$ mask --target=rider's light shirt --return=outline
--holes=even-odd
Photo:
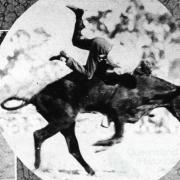
[[[101,76],[106,73],[107,69],[114,69],[114,70],[117,74],[132,73],[136,67],[140,64],[141,58],[140,59],[135,49],[129,49],[122,45],[115,45],[113,46],[107,41],[103,38],[94,38],[87,62],[85,66],[84,66],[80,64],[72,58],[71,57],[67,59],[66,64],[66,65],[74,71],[77,71],[85,75],[90,79],[92,78],[95,73],[97,76]]]

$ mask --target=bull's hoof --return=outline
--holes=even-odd
[[[92,176],[95,175],[95,171],[90,167],[89,167],[87,168],[86,169],[87,173]]]
[[[113,145],[121,142],[121,138],[118,138],[114,139],[110,139],[97,141],[97,142],[92,145],[96,146],[112,146]]]
[[[82,17],[84,13],[84,10],[79,8],[72,5],[67,5],[66,7],[70,9],[70,10],[74,12],[77,17]]]
[[[37,160],[34,164],[35,169],[38,169],[40,166],[40,162],[38,161]]]

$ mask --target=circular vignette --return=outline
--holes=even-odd
[[[179,6],[178,0],[177,1],[175,0],[174,1],[172,0],[169,1],[165,0],[160,0],[170,11],[178,20],[180,19],[179,16],[178,12],[180,12],[179,10],[177,10]],[[174,169],[173,167],[174,170],[169,172],[167,175],[161,178],[163,180],[169,177],[174,179],[178,177],[176,177],[176,172],[175,172],[177,168],[177,167],[176,165]],[[11,24],[14,20],[9,20],[10,21],[9,25],[7,22],[8,25],[3,25],[6,23],[3,23],[2,29],[6,29],[10,28]],[[23,9],[22,7],[23,10],[18,10],[21,11],[18,15],[19,15],[29,7],[32,2],[34,3],[35,1],[26,1],[30,4],[26,4],[28,5]],[[19,1],[22,3],[20,4],[19,5],[19,6],[23,4],[23,1]],[[8,22],[8,18],[12,18],[10,17],[9,17],[6,19]],[[4,14],[6,14],[5,12]],[[33,179],[35,179],[34,177]]]

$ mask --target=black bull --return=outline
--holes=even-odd
[[[113,136],[109,139],[104,141],[99,141],[97,145],[111,145],[114,143],[119,142],[123,135],[123,131],[124,123],[128,122],[131,123],[135,122],[143,115],[148,114],[149,111],[157,107],[166,107],[175,117],[179,118],[180,114],[180,104],[179,106],[180,96],[179,87],[176,86],[163,80],[152,76],[141,75],[136,75],[137,83],[137,87],[133,89],[129,89],[121,85],[107,85],[102,81],[95,77],[91,80],[87,81],[81,76],[75,73],[71,73],[63,78],[46,86],[45,88],[28,100],[24,98],[12,97],[5,100],[1,103],[2,108],[9,110],[15,110],[28,104],[33,104],[37,110],[49,123],[47,126],[34,132],[35,154],[35,166],[37,169],[40,165],[40,153],[42,142],[59,132],[63,134],[66,140],[70,152],[85,169],[89,174],[93,175],[94,173],[93,169],[86,163],[81,154],[79,149],[78,142],[75,135],[75,119],[78,113],[84,111],[97,111],[108,116],[109,122],[114,122],[115,132]],[[5,105],[7,101],[13,100],[13,99],[25,101],[24,103],[17,107],[6,107]]]

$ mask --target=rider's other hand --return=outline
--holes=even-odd
[[[66,57],[62,57],[61,55],[56,55],[58,56],[54,56],[49,59],[51,61],[56,60],[64,62],[66,62],[67,57],[66,59]]]
[[[108,74],[111,74],[115,72],[114,69],[109,69],[105,72]]]
[[[58,60],[60,60],[60,56],[59,55],[57,56],[52,56],[50,59],[49,57],[49,61]]]

